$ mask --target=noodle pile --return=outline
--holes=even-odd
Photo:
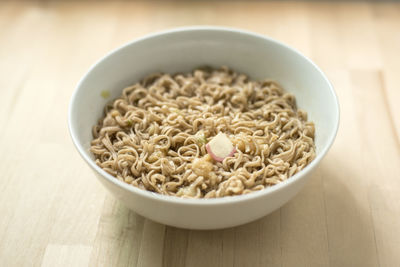
[[[223,67],[219,69],[201,68],[187,74],[168,75],[159,73],[149,76],[140,82],[123,90],[122,96],[106,106],[104,116],[93,129],[94,138],[91,144],[91,151],[95,156],[96,164],[118,179],[139,188],[167,195],[195,198],[211,198],[245,194],[271,186],[287,179],[301,170],[315,158],[314,134],[314,124],[307,121],[307,112],[297,109],[295,98],[292,94],[287,93],[276,83],[270,80],[260,81],[250,81],[247,76]],[[225,133],[236,148],[236,153],[220,162],[215,162],[208,154],[204,145],[220,132]]]

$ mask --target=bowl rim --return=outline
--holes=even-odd
[[[325,156],[332,145],[338,132],[340,117],[340,109],[337,95],[330,81],[321,69],[311,60],[297,50],[289,46],[282,42],[261,34],[242,29],[219,26],[211,26],[206,25],[202,26],[188,26],[175,28],[154,32],[135,39],[120,46],[112,50],[95,62],[81,78],[77,84],[74,90],[68,106],[68,127],[70,135],[75,146],[81,156],[91,168],[99,174],[103,178],[117,186],[132,193],[140,195],[142,197],[153,200],[183,205],[195,205],[206,206],[218,204],[228,204],[249,201],[270,194],[277,193],[287,186],[305,177],[310,171],[314,169]],[[250,37],[273,43],[279,45],[303,58],[310,64],[311,64],[327,83],[335,104],[335,107],[333,111],[335,120],[334,131],[329,133],[327,145],[317,154],[315,159],[302,170],[288,179],[277,184],[258,191],[242,195],[232,196],[228,196],[217,198],[200,198],[198,199],[164,195],[135,187],[119,180],[99,167],[89,156],[83,147],[77,136],[75,127],[72,121],[72,114],[78,93],[83,83],[93,70],[105,60],[122,50],[130,46],[153,38],[177,33],[194,32],[206,32],[204,31],[227,32],[234,34],[246,35]]]

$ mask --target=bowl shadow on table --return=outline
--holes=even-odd
[[[345,181],[345,177],[360,179],[346,162],[328,156],[310,179],[303,190],[293,199],[278,210],[256,221],[241,226],[219,230],[188,230],[162,225],[143,218],[119,204],[122,213],[113,220],[114,231],[121,233],[131,232],[133,234],[124,242],[120,242],[117,246],[132,247],[140,261],[152,261],[158,257],[163,266],[201,266],[217,266],[250,264],[257,266],[264,264],[279,264],[283,261],[293,261],[302,260],[305,265],[312,263],[322,265],[329,264],[330,258],[342,258],[340,254],[347,254],[349,250],[353,255],[363,257],[365,262],[374,262],[375,251],[365,251],[366,246],[360,246],[360,242],[368,243],[373,236],[369,211],[365,210],[366,206],[350,187]],[[147,254],[136,246],[142,247],[153,252]],[[339,174],[337,168],[342,170]]]

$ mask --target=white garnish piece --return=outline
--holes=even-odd
[[[223,133],[219,133],[214,137],[213,137],[211,141],[206,145],[206,149],[209,155],[215,160],[221,162],[227,157],[229,157],[233,155],[236,151],[236,150],[229,138]]]

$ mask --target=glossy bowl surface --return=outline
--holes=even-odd
[[[339,119],[339,105],[334,89],[322,71],[310,60],[295,50],[280,42],[258,34],[236,29],[206,26],[180,28],[149,35],[131,42],[113,51],[94,64],[82,78],[74,92],[70,103],[68,120],[70,133],[74,144],[82,157],[93,170],[101,183],[118,199],[135,212],[154,221],[173,226],[192,229],[214,229],[230,227],[246,223],[262,217],[279,208],[298,193],[333,143],[338,129]],[[280,83],[285,89],[295,95],[299,107],[307,111],[309,120],[314,121],[316,128],[316,144],[317,156],[306,168],[289,179],[277,185],[247,195],[210,199],[186,199],[162,195],[142,190],[122,182],[107,173],[95,164],[93,155],[89,151],[90,143],[92,139],[91,130],[101,116],[106,102],[120,95],[123,88],[137,82],[147,75],[156,72],[174,73],[179,72],[187,72],[204,65],[218,67],[225,65],[239,72],[247,74],[253,79],[271,78]],[[101,95],[106,89],[111,96],[105,100]]]

